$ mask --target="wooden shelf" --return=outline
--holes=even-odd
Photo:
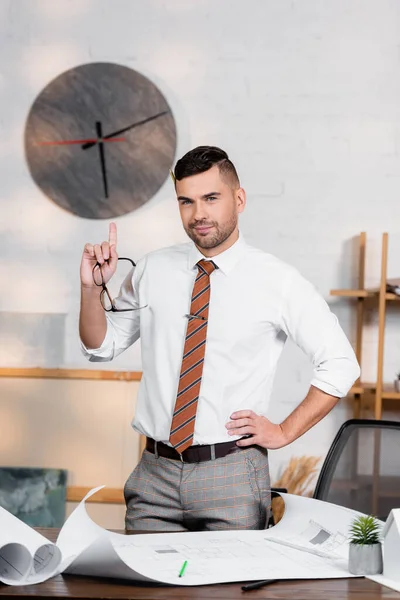
[[[330,295],[336,296],[354,298],[364,298],[376,296],[378,292],[363,289],[359,289],[355,290],[351,289],[334,289],[330,291]]]
[[[379,298],[379,290],[355,289],[330,289],[330,295],[339,297],[356,298]],[[385,294],[385,299],[389,301],[400,301],[400,296],[396,294],[387,292]]]
[[[360,366],[362,362],[362,342],[366,302],[363,301],[367,298],[372,298],[377,301],[378,323],[377,368],[377,376],[376,383],[365,383],[357,381],[348,394],[353,396],[353,413],[355,418],[359,418],[363,408],[369,410],[373,408],[375,419],[382,419],[382,400],[400,400],[400,392],[396,392],[393,384],[384,384],[383,379],[384,348],[385,334],[386,312],[387,302],[400,302],[400,296],[387,291],[388,237],[387,233],[382,233],[381,268],[379,288],[371,289],[365,289],[366,232],[361,232],[359,239],[359,252],[357,289],[331,289],[331,296],[353,299],[357,300],[356,305],[357,324],[355,346],[355,353]],[[373,398],[373,405],[371,406],[371,398]]]
[[[74,379],[124,381],[141,381],[142,372],[97,370],[85,369],[62,369],[56,368],[52,369],[36,368],[0,368],[0,378],[29,378],[52,379]]]
[[[361,395],[366,393],[370,393],[372,394],[376,393],[377,386],[376,383],[360,383],[353,385],[349,392],[349,395]],[[382,386],[382,398],[385,399],[400,400],[400,393],[395,390],[393,384],[387,383]]]
[[[349,395],[361,395],[367,393],[375,393],[377,387],[376,383],[359,383],[354,385],[353,385],[349,392]],[[382,398],[387,399],[400,400],[400,393],[395,390],[393,384],[387,383],[382,386]]]
[[[398,392],[394,389],[394,385],[390,384],[384,384],[382,390],[382,398],[385,399],[400,400],[400,392]]]
[[[125,504],[123,490],[122,488],[104,488],[86,500],[86,502],[113,504]],[[66,498],[67,502],[80,502],[91,489],[90,487],[68,486],[67,489]]]
[[[379,290],[375,289],[332,289],[330,291],[330,295],[339,297],[358,298],[379,298]],[[385,299],[391,301],[400,301],[400,296],[396,294],[387,292],[385,295]]]
[[[372,393],[376,391],[376,383],[360,383],[360,382],[354,385],[353,385],[349,392],[349,394],[363,394],[366,392],[370,392]]]

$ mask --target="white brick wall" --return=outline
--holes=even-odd
[[[206,0],[0,0],[0,50],[2,55],[0,82],[0,277],[4,287],[0,297],[0,311],[66,313],[65,366],[90,367],[79,354],[76,331],[79,293],[78,271],[81,249],[86,241],[105,238],[107,222],[82,220],[66,213],[45,198],[31,180],[23,156],[23,131],[28,109],[41,88],[62,71],[89,61],[114,61],[137,69],[158,84],[172,106],[178,127],[178,156],[197,144],[218,144],[227,150],[235,162],[250,201],[241,221],[246,240],[296,265],[330,302],[329,288],[357,285],[352,238],[364,229],[369,235],[367,282],[375,285],[379,276],[381,232],[390,232],[389,276],[399,275],[400,225],[400,76],[400,3],[396,0]],[[118,219],[122,252],[136,259],[151,249],[185,240],[171,187],[169,181],[145,208]],[[308,372],[301,355],[288,348],[281,366],[275,392],[274,418],[281,418],[300,400],[306,388]],[[344,404],[293,447],[272,453],[273,472],[291,453],[324,454],[337,428],[348,413]],[[388,321],[385,376],[389,381],[400,365],[400,313],[391,313]],[[373,379],[376,371],[376,319],[372,319],[366,335],[364,370]],[[349,337],[354,338],[354,312],[345,302],[331,301]],[[139,348],[134,348],[108,367],[114,369],[140,368]],[[0,358],[4,367],[20,364],[18,352]]]

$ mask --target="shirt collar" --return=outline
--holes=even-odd
[[[189,269],[194,269],[198,261],[203,259],[206,260],[212,260],[223,273],[228,274],[234,267],[243,255],[246,247],[246,244],[242,234],[239,231],[239,238],[231,247],[217,255],[210,258],[203,255],[194,243],[191,244],[188,259],[188,265]]]

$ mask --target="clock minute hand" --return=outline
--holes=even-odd
[[[140,121],[134,123],[126,127],[113,132],[103,137],[103,140],[108,139],[127,131],[137,127],[145,124],[169,113],[171,111],[167,110],[168,111],[164,111]],[[87,149],[93,147],[97,142],[88,142],[82,145],[82,149]]]
[[[149,117],[141,121],[135,123],[131,125],[112,133],[105,136],[104,135],[104,139],[107,139],[115,136],[127,131],[156,119],[170,112],[170,111],[167,110],[159,113],[151,117]]]

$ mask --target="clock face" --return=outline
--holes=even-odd
[[[160,91],[149,79],[127,67],[110,63],[92,63],[76,67],[61,74],[47,85],[34,101],[28,116],[25,132],[25,149],[27,162],[34,181],[49,198],[67,211],[84,218],[105,219],[116,217],[133,211],[144,204],[157,192],[168,176],[173,163],[176,149],[176,128],[171,109]]]

